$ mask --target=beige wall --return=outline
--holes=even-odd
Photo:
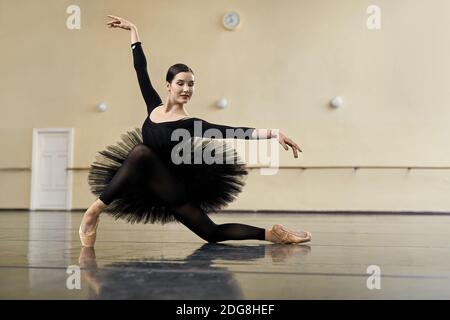
[[[450,164],[449,133],[450,71],[450,2],[446,0],[339,0],[254,0],[130,1],[106,0],[52,1],[0,0],[1,73],[0,82],[0,167],[31,167],[32,128],[70,127],[75,129],[74,167],[88,167],[98,150],[117,141],[125,130],[141,126],[147,114],[132,65],[129,31],[106,28],[107,14],[123,16],[137,24],[147,57],[153,83],[165,100],[164,78],[169,65],[179,62],[187,63],[196,73],[196,96],[188,106],[190,114],[217,123],[258,127],[279,128],[305,150],[298,160],[280,148],[282,166],[309,165],[444,166]],[[249,176],[245,190],[229,209],[450,211],[450,170],[312,170],[287,169],[274,176],[261,176],[256,169]],[[31,171],[0,171],[0,208],[29,208]],[[85,208],[95,199],[89,192],[86,171],[75,171],[73,182],[73,208]],[[221,25],[221,16],[230,8],[239,11],[243,21],[241,28],[234,32],[225,31]],[[372,4],[380,5],[382,12],[382,30],[371,31],[366,28],[366,8]],[[81,30],[66,29],[67,8],[71,3],[81,6]],[[342,95],[345,103],[341,109],[331,109],[327,103],[334,95]],[[223,110],[215,109],[214,102],[224,96],[230,100],[230,108]],[[111,108],[105,113],[98,113],[94,106],[103,100]]]

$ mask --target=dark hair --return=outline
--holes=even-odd
[[[178,73],[183,72],[191,72],[193,75],[194,73],[187,65],[183,64],[174,64],[176,65],[172,65],[169,69],[166,76],[166,81],[170,83],[172,82],[172,81]]]

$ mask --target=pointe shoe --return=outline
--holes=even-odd
[[[312,234],[307,231],[302,231],[301,233],[292,231],[287,229],[283,226],[278,224],[275,224],[270,231],[272,235],[276,238],[274,243],[291,244],[295,244],[300,243],[307,242],[311,240],[311,235]]]
[[[98,217],[96,222],[94,230],[88,233],[83,233],[80,224],[79,233],[80,241],[84,247],[93,247],[95,243],[96,239],[96,233],[100,218]]]

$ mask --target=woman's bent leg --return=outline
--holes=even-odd
[[[101,194],[99,198],[102,202],[108,205],[115,199],[121,195],[128,188],[140,179],[146,179],[149,190],[155,193],[159,198],[168,203],[175,204],[185,203],[188,199],[188,194],[184,183],[172,174],[165,163],[161,159],[152,149],[143,144],[138,144],[130,152],[122,165],[112,179],[105,190]]]

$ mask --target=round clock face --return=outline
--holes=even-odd
[[[231,11],[227,13],[226,13],[223,18],[223,23],[224,27],[230,30],[234,30],[235,29],[239,26],[240,20],[239,14],[237,12]]]

